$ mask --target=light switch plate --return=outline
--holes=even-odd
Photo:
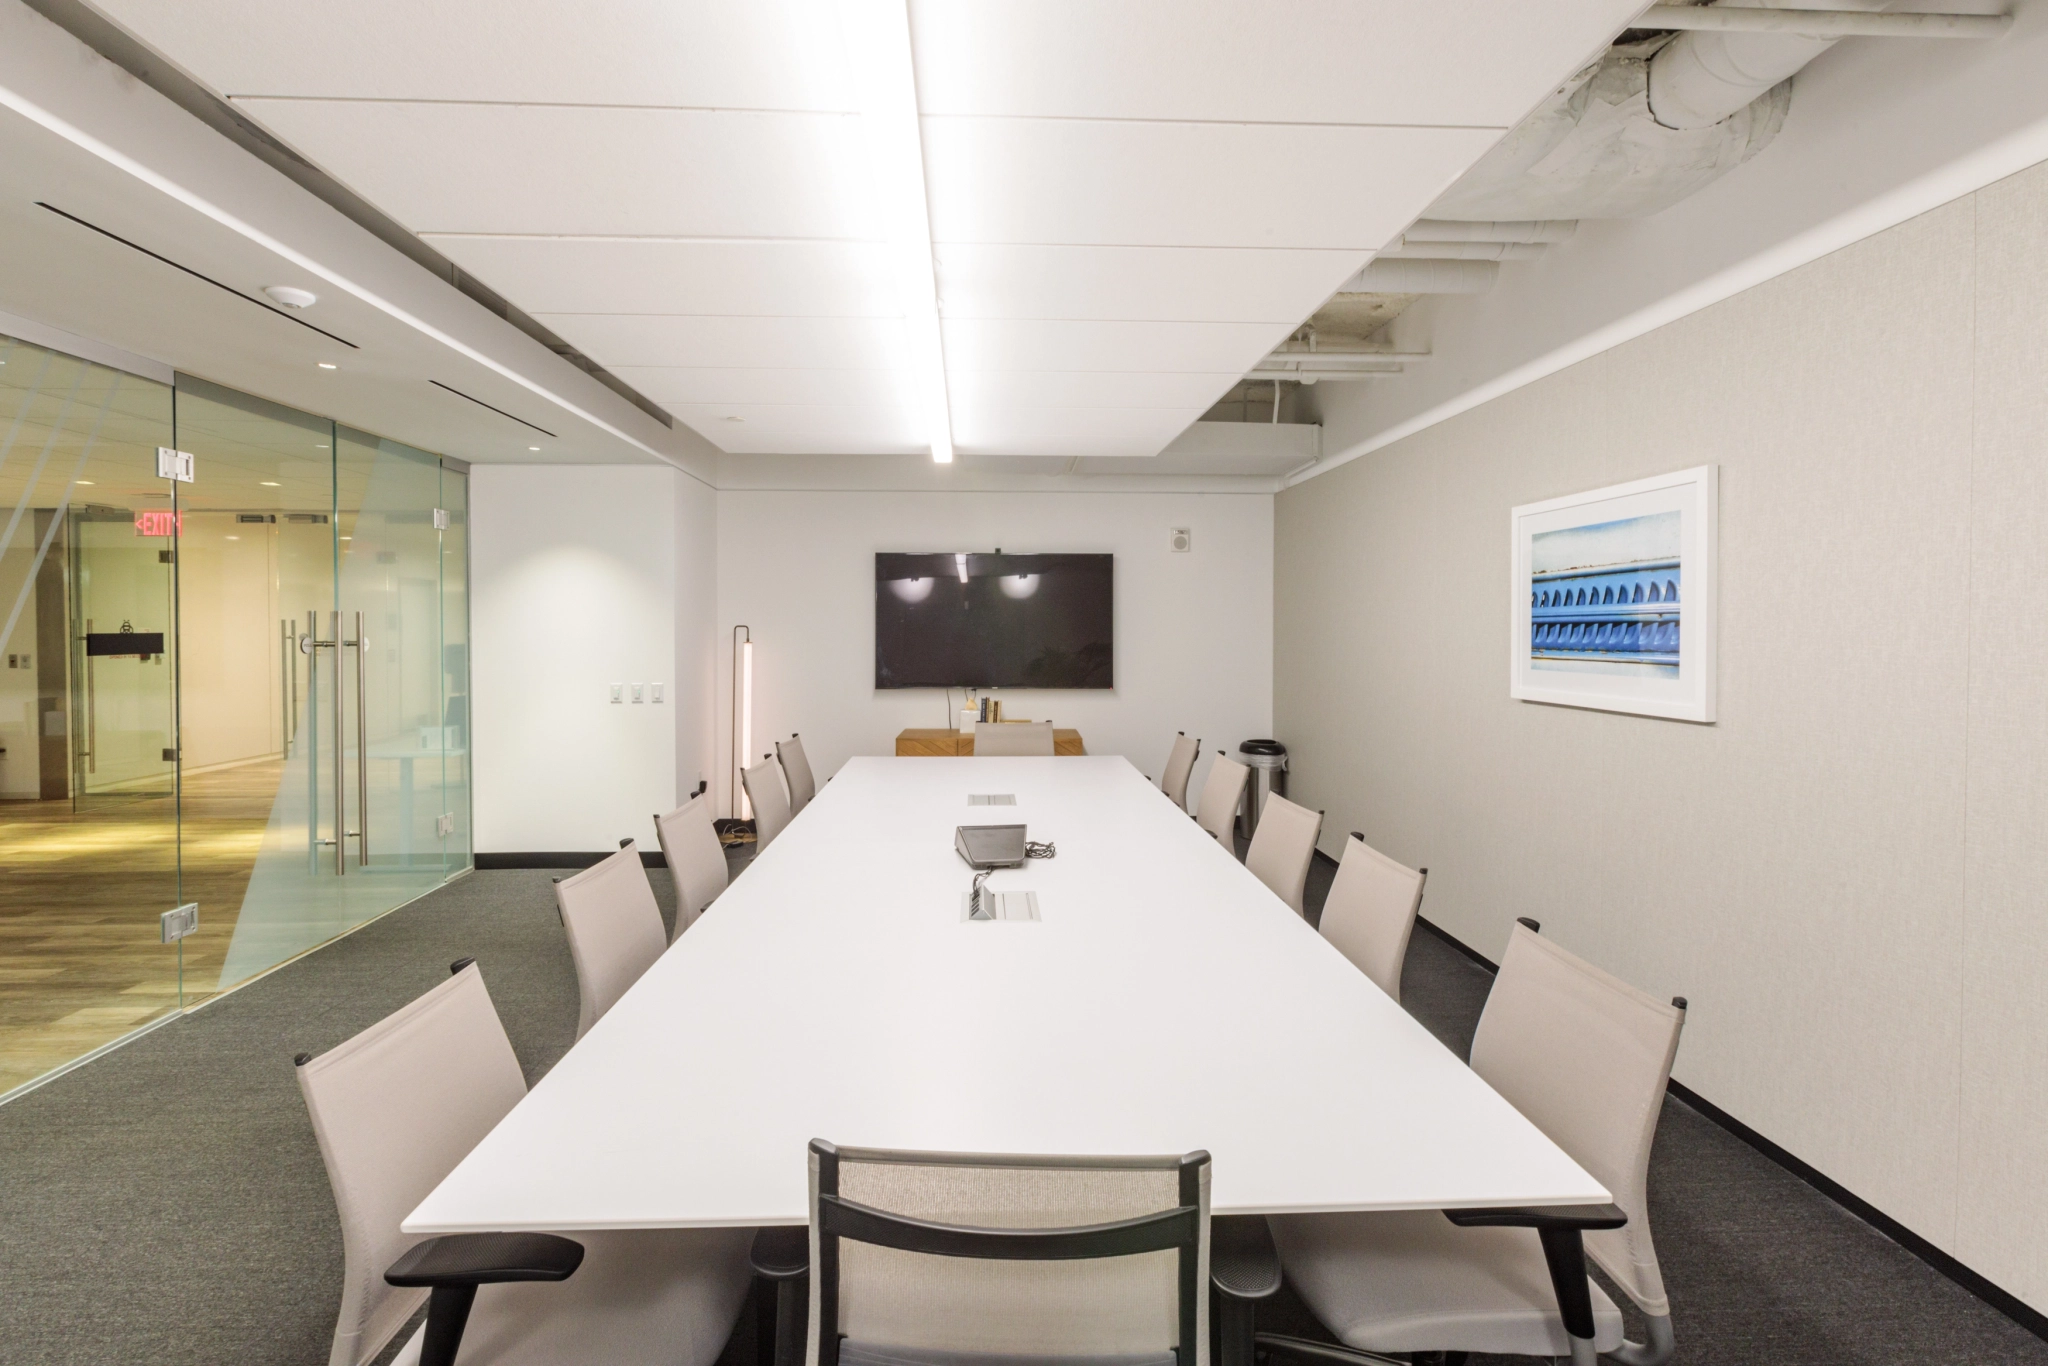
[[[610,700],[614,705],[623,703],[624,684],[614,683],[610,685]]]
[[[651,692],[651,701],[656,704],[664,703],[665,684],[657,682],[650,684]]]
[[[645,700],[645,686],[640,683],[632,683],[631,688],[631,699],[634,704],[642,704]]]

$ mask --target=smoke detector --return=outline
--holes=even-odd
[[[294,309],[302,309],[312,306],[317,300],[317,296],[311,292],[297,287],[276,285],[264,287],[263,292],[278,304]]]

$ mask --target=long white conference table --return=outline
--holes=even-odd
[[[1213,1155],[1212,1206],[1216,1214],[1607,1203],[1609,1193],[1457,1059],[1120,757],[918,759],[855,758],[402,1225],[410,1233],[800,1224],[807,1220],[807,1142],[996,1153],[1163,1154],[1206,1148]],[[990,888],[1037,892],[1039,922],[964,922],[961,903],[972,876],[953,850],[957,824],[1011,822],[1057,844],[1057,857],[992,875]],[[1016,807],[969,806],[969,794],[1014,794]]]

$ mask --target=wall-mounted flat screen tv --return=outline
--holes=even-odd
[[[1113,554],[878,553],[875,558],[876,595],[875,686],[879,689],[956,687],[1102,689],[1113,688]]]

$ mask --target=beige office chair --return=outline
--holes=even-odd
[[[579,1233],[573,1240],[542,1234],[469,1234],[423,1239],[400,1232],[402,1221],[527,1093],[524,1077],[476,966],[463,959],[447,981],[318,1058],[298,1055],[298,1080],[332,1187],[343,1235],[344,1285],[328,1366],[362,1366],[377,1356],[432,1292],[429,1320],[397,1359],[450,1366],[459,1347],[462,1366],[552,1366],[582,1360],[669,1366],[711,1366],[729,1335],[748,1291],[747,1229]],[[562,1284],[500,1283],[554,1279]],[[387,1283],[386,1270],[408,1284]]]
[[[788,824],[792,817],[792,810],[782,782],[779,765],[775,763],[772,755],[764,755],[762,763],[742,771],[742,780],[748,800],[752,808],[756,831],[755,854],[759,854]]]
[[[1268,795],[1259,813],[1258,823],[1246,854],[1245,866],[1297,914],[1305,914],[1303,898],[1307,874],[1319,839],[1323,813],[1300,806],[1277,794]]]
[[[1269,1220],[1287,1280],[1342,1342],[1363,1352],[1447,1351],[1553,1357],[1568,1353],[1576,1366],[1590,1366],[1602,1352],[1629,1366],[1657,1366],[1673,1346],[1668,1304],[1650,1231],[1646,1181],[1651,1145],[1685,1013],[1682,997],[1667,1005],[1541,938],[1527,919],[1514,931],[1473,1041],[1471,1067],[1610,1191],[1617,1207],[1277,1216]],[[1582,1271],[1582,1246],[1649,1318],[1649,1343],[1624,1343],[1622,1313]],[[1260,1344],[1285,1353],[1290,1339],[1260,1336]]]
[[[975,727],[974,752],[975,757],[1009,756],[1048,757],[1055,755],[1054,726],[1049,722],[979,723]]]
[[[1178,806],[1186,810],[1187,790],[1192,768],[1199,752],[1200,739],[1191,740],[1182,732],[1178,732],[1160,780],[1160,789]]]
[[[708,793],[701,793],[674,811],[653,817],[655,829],[675,888],[676,912],[670,943],[679,938],[729,884],[729,870],[711,811],[711,799]]]
[[[860,1366],[978,1360],[995,1363],[1087,1362],[1102,1366],[1206,1366],[1208,1356],[1209,1156],[1121,1157],[996,1156],[843,1149],[816,1139],[811,1145],[809,1366]]]
[[[577,974],[580,1004],[577,1036],[580,1040],[663,952],[667,943],[658,906],[634,841],[625,840],[619,851],[583,872],[555,882],[554,891]]]
[[[1368,846],[1358,832],[1350,834],[1321,912],[1320,933],[1398,1004],[1406,951],[1423,895],[1427,869],[1412,870]]]
[[[801,812],[816,794],[816,788],[813,773],[798,735],[794,732],[789,742],[776,742],[775,752],[783,771],[789,795],[792,818]]]
[[[1208,773],[1195,812],[1196,821],[1228,850],[1235,854],[1233,826],[1251,770],[1219,751]]]

